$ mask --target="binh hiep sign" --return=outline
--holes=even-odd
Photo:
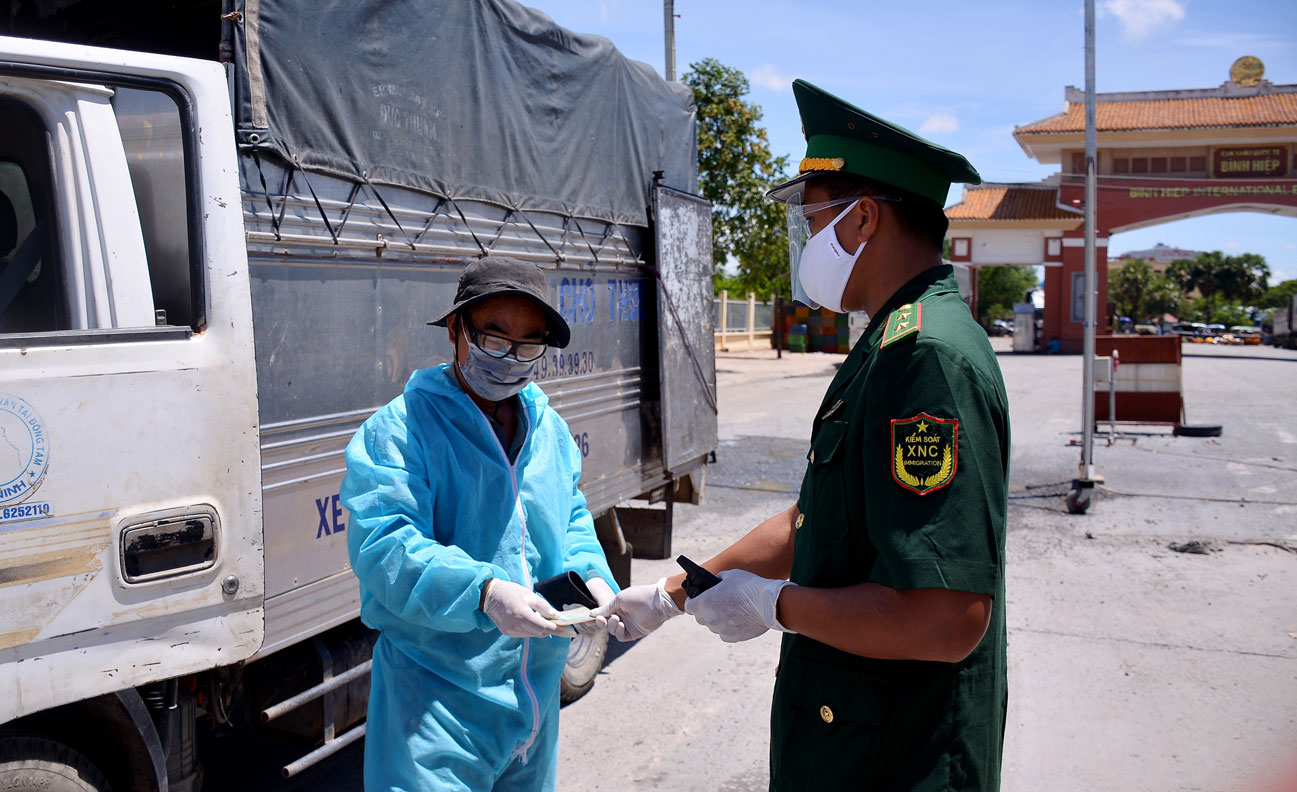
[[[1213,150],[1213,174],[1214,178],[1279,177],[1287,176],[1289,169],[1289,149],[1287,145],[1268,146],[1223,147]]]

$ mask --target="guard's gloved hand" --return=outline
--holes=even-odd
[[[558,612],[542,597],[531,590],[513,582],[497,579],[486,581],[482,601],[482,609],[503,635],[516,638],[543,637],[554,635],[571,636],[574,632],[568,627],[558,625],[548,620],[558,616]]]
[[[610,586],[599,575],[586,580],[586,586],[596,601],[597,607],[592,613],[596,613],[595,620],[574,625],[572,626],[578,633],[587,635],[596,633],[607,629],[608,619],[602,612],[605,608],[613,603],[615,596]]]
[[[612,636],[623,642],[636,640],[657,629],[669,619],[683,613],[666,592],[664,577],[655,584],[633,586],[622,590],[609,605],[600,608],[593,613],[607,618],[607,629]]]
[[[796,585],[786,580],[774,580],[761,577],[740,569],[719,572],[720,582],[697,597],[686,599],[684,610],[726,642],[733,643],[752,639],[772,628],[791,633],[777,621],[777,603],[780,592],[785,586]]]

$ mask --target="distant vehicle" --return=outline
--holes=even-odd
[[[1140,335],[1158,335],[1159,333],[1157,326],[1152,324],[1136,324],[1133,329],[1135,334]]]
[[[1211,336],[1220,335],[1226,331],[1226,326],[1218,323],[1214,323],[1206,325],[1207,334]]]
[[[1297,295],[1292,295],[1287,305],[1277,308],[1274,313],[1272,334],[1270,343],[1275,347],[1292,348],[1297,348],[1297,337],[1294,337],[1293,329],[1297,322]]]
[[[1013,323],[1007,320],[999,319],[994,319],[990,325],[985,328],[989,336],[1001,336],[1012,335],[1013,331]]]
[[[1179,336],[1184,340],[1186,339],[1200,343],[1208,334],[1205,323],[1195,322],[1182,322],[1173,326],[1172,332]]]
[[[1247,345],[1259,345],[1262,341],[1262,334],[1260,328],[1256,327],[1238,326],[1233,326],[1229,328],[1229,332],[1239,339],[1239,343]]]

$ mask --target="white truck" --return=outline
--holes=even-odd
[[[693,97],[595,38],[577,36],[509,0],[334,4],[328,18],[305,0],[228,0],[188,4],[219,37],[205,44],[220,61],[143,52],[134,47],[187,51],[191,27],[173,18],[137,22],[121,37],[104,36],[102,3],[68,1],[42,19],[21,2],[9,5],[24,37],[0,37],[0,620],[0,789],[193,790],[202,784],[195,746],[205,728],[241,717],[309,744],[282,772],[290,776],[363,736],[372,632],[358,621],[358,591],[345,554],[348,516],[338,501],[345,443],[370,412],[399,393],[410,370],[448,359],[446,335],[424,323],[451,299],[460,268],[487,251],[537,261],[547,269],[556,302],[573,327],[573,344],[542,359],[539,376],[585,457],[582,484],[614,570],[626,580],[631,550],[660,558],[670,553],[671,504],[701,498],[705,462],[716,446],[709,206],[696,197]],[[564,693],[569,700],[593,685],[605,648],[599,641],[573,641]],[[36,38],[49,36],[122,45],[114,49]]]

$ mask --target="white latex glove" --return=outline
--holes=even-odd
[[[733,643],[752,639],[772,628],[791,633],[777,621],[777,603],[780,592],[785,586],[796,585],[786,580],[774,580],[761,577],[740,569],[719,572],[720,582],[697,597],[686,599],[684,610],[726,642]]]
[[[482,609],[503,635],[516,638],[543,637],[554,635],[571,636],[574,632],[568,627],[560,626],[548,620],[559,614],[543,597],[531,590],[513,582],[497,579],[487,581],[482,605]]]
[[[652,585],[644,584],[623,589],[608,606],[601,607],[593,613],[607,618],[607,628],[610,634],[618,640],[624,642],[636,640],[657,629],[669,619],[683,613],[666,592],[665,577]]]
[[[597,608],[593,612],[597,614],[594,620],[574,625],[572,626],[578,633],[590,635],[607,629],[608,620],[601,612],[614,601],[615,596],[611,588],[601,577],[596,576],[586,580],[586,585],[597,604]]]

